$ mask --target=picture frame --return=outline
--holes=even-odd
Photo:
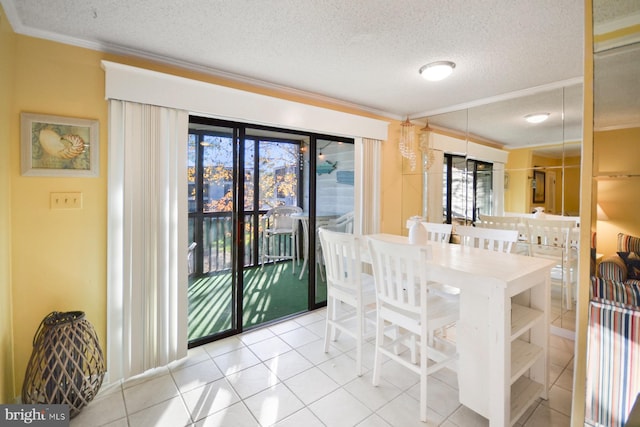
[[[545,194],[546,176],[545,172],[541,171],[534,171],[533,174],[533,203],[545,203]]]
[[[23,176],[78,177],[97,177],[99,173],[99,120],[76,118],[23,112],[20,116],[21,120],[21,172]]]

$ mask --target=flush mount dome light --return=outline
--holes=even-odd
[[[532,113],[534,114],[529,114],[525,116],[524,117],[527,122],[535,124],[540,123],[546,120],[550,115],[550,113]]]
[[[452,72],[455,67],[455,63],[448,61],[437,61],[423,66],[420,68],[419,73],[424,79],[431,81],[438,81],[443,79],[449,76]]]

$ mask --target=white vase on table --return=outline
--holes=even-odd
[[[407,225],[409,229],[409,243],[416,245],[426,244],[428,236],[426,228],[422,224],[422,217],[418,216],[413,216],[407,221]]]

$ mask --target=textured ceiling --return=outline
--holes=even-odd
[[[594,53],[594,129],[599,130],[608,130],[640,126],[640,30],[640,0],[594,0],[594,34],[595,40]],[[608,39],[607,34],[618,29],[624,29],[618,38]]]
[[[166,0],[1,0],[17,32],[115,52],[124,52],[289,88],[339,100],[396,117],[417,116],[494,96],[583,76],[583,0],[539,0],[535,1],[491,0],[476,1],[472,0],[214,0],[205,2]],[[458,64],[454,73],[447,81],[436,83],[424,81],[417,72],[422,65],[439,60],[450,60]]]
[[[593,19],[595,26],[608,23],[626,17],[636,15],[640,10],[640,3],[636,0],[593,0]]]
[[[138,56],[268,87],[274,87],[317,98],[330,100],[395,118],[409,117],[419,122],[424,117],[471,107],[463,124],[479,136],[510,147],[557,142],[558,138],[581,137],[584,0],[482,0],[259,0],[210,0],[206,2],[179,0],[0,0],[14,30],[18,33],[109,52]],[[423,64],[439,60],[452,60],[458,65],[451,77],[441,82],[426,82],[417,73]],[[596,0],[595,21],[606,21],[638,10],[638,0],[615,0],[615,9],[597,6],[603,0]],[[546,130],[534,137],[531,127],[521,125],[523,115],[543,110],[553,113]],[[550,89],[544,97],[539,89]]]

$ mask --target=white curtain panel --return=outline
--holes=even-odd
[[[188,115],[186,111],[116,100],[109,100],[108,215],[108,285],[107,354],[109,382],[127,378],[186,356],[187,346],[187,163]]]
[[[380,198],[381,154],[382,141],[374,139],[363,138],[362,151],[362,213],[361,234],[373,234],[379,232],[380,216]]]

